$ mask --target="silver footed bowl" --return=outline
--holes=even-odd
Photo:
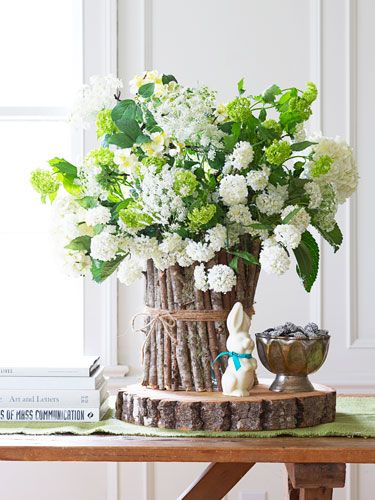
[[[284,337],[271,337],[261,333],[256,333],[256,341],[258,353],[260,359],[265,368],[277,376],[271,385],[270,390],[278,392],[309,392],[315,390],[308,377],[308,375],[317,371],[323,364],[327,356],[330,339],[329,335],[319,336],[319,338],[307,339],[300,339]]]

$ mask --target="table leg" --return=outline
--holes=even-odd
[[[288,494],[287,498],[291,500],[332,500],[333,488],[345,487],[345,474],[346,464],[335,464],[327,463],[325,464],[285,464],[288,475]]]
[[[253,463],[211,463],[204,471],[188,488],[177,500],[201,500],[205,499],[214,500],[221,500],[239,481],[255,464]]]

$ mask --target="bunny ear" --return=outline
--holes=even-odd
[[[243,312],[243,308],[242,303],[239,302],[235,303],[230,312],[227,319],[227,324],[229,332],[236,331],[238,331],[241,327],[243,319],[244,314]]]

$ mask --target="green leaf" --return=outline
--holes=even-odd
[[[97,205],[97,201],[96,198],[90,196],[86,196],[82,198],[76,200],[79,205],[86,209],[93,208]]]
[[[282,219],[282,224],[288,224],[293,218],[301,209],[303,207],[297,207],[291,211],[287,216]]]
[[[74,183],[74,179],[70,177],[62,177],[61,181],[63,182],[64,189],[70,194],[76,197],[80,195],[81,193],[81,186],[77,184]]]
[[[271,230],[273,229],[271,225],[264,224],[262,223],[252,223],[254,224],[250,224],[250,228],[251,227],[258,230]]]
[[[296,269],[303,282],[305,291],[310,292],[313,285],[317,277],[319,266],[319,248],[313,236],[307,230],[302,234],[301,243],[297,248],[293,250],[297,261],[297,265]]]
[[[265,121],[266,117],[267,117],[267,113],[265,109],[263,108],[262,108],[259,113],[259,119],[261,122]]]
[[[55,157],[48,162],[51,167],[52,167],[54,171],[62,174],[65,176],[72,178],[76,178],[77,176],[77,167],[76,167],[64,159]]]
[[[238,261],[239,257],[238,256],[234,256],[229,263],[229,265],[237,274],[238,270]]]
[[[302,142],[291,144],[291,147],[292,151],[301,151],[316,143],[315,142],[307,141],[302,141]]]
[[[162,83],[165,85],[173,81],[177,83],[177,79],[172,75],[167,75],[163,74],[162,77]]]
[[[65,246],[65,248],[77,251],[83,251],[88,252],[90,251],[91,243],[91,237],[89,236],[79,236],[71,241],[68,245]]]
[[[91,271],[94,282],[100,283],[104,281],[108,277],[116,270],[121,262],[125,257],[125,255],[121,255],[109,261],[103,261],[95,259],[92,260]]]
[[[138,90],[138,94],[144,98],[148,98],[152,96],[154,92],[155,88],[155,83],[151,82],[152,83],[147,83],[141,86]]]
[[[337,223],[336,224],[333,230],[328,232],[324,230],[318,226],[314,224],[314,226],[319,232],[322,236],[333,248],[335,253],[338,251],[343,241],[343,236],[341,231],[340,228]]]
[[[147,135],[142,133],[136,139],[136,144],[142,144],[146,143],[151,142],[151,140],[150,136]]]
[[[114,134],[108,138],[108,143],[116,145],[122,148],[128,148],[133,146],[136,141],[138,136],[143,134],[138,124],[135,120],[128,120],[126,124],[123,128],[123,133]]]
[[[276,95],[280,94],[282,92],[281,91],[280,87],[276,85],[273,85],[267,89],[266,90],[263,94],[263,98],[264,102],[269,103],[273,103],[275,100]]]
[[[96,224],[94,227],[94,234],[97,235],[101,233],[105,225],[106,224]]]
[[[250,264],[254,264],[259,265],[259,261],[258,260],[254,255],[249,252],[245,251],[232,251],[229,253],[239,258],[242,258],[246,263]]]
[[[119,102],[112,110],[111,115],[112,119],[121,130],[125,123],[129,120],[136,120],[134,119],[142,120],[142,113],[141,109],[134,101],[130,99],[126,99]]]
[[[238,88],[239,95],[241,95],[245,93],[244,84],[244,79],[242,78],[237,84],[237,90]]]

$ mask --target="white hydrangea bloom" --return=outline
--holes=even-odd
[[[205,240],[209,245],[211,249],[215,252],[217,252],[225,246],[227,238],[227,231],[225,227],[221,224],[217,224],[216,226],[206,231]]]
[[[308,207],[310,209],[314,209],[318,208],[322,201],[322,195],[321,190],[318,183],[316,182],[309,182],[305,184],[304,189],[307,194],[309,198],[309,202]]]
[[[117,277],[121,283],[127,286],[131,285],[137,281],[141,278],[145,269],[144,262],[136,258],[130,257],[128,256],[121,262],[118,268],[117,273]]]
[[[123,86],[122,81],[112,75],[102,76],[96,76],[98,75],[90,77],[89,84],[84,85],[81,89],[77,97],[71,116],[71,121],[75,123],[80,123],[86,129],[95,118],[98,112],[105,108],[112,108],[116,102],[114,96]]]
[[[52,231],[56,240],[56,244],[60,246],[64,246],[77,237],[86,234],[87,226],[83,223],[85,216],[85,209],[79,205],[71,195],[60,190],[55,200],[52,205]]]
[[[246,179],[247,183],[253,191],[260,191],[264,190],[267,186],[271,170],[270,168],[264,165],[261,170],[251,170],[247,175]]]
[[[111,217],[111,213],[109,208],[99,205],[99,206],[91,208],[87,210],[85,216],[85,220],[86,224],[90,226],[94,226],[98,224],[106,224],[110,221]]]
[[[227,215],[229,221],[235,223],[241,224],[243,226],[250,226],[254,222],[251,215],[249,208],[245,205],[240,204],[238,205],[233,205],[229,207]]]
[[[131,148],[126,148],[124,149],[118,149],[114,151],[114,163],[117,164],[119,172],[129,174],[135,174],[137,168],[140,164],[136,155],[132,152]]]
[[[98,260],[107,261],[114,259],[118,250],[118,246],[119,242],[116,236],[106,231],[102,231],[102,232],[92,238],[91,243],[91,257]]]
[[[267,188],[267,191],[262,193],[257,196],[255,201],[259,211],[268,215],[272,215],[280,213],[288,196],[288,190],[287,186],[283,186],[279,185],[275,187],[270,183]]]
[[[206,291],[209,289],[207,275],[206,273],[204,264],[200,264],[199,266],[195,266],[194,271],[194,278],[195,288],[202,291]]]
[[[187,256],[191,258],[194,261],[203,262],[207,262],[212,259],[215,255],[215,251],[209,244],[200,242],[196,242],[192,240],[188,240],[188,243],[186,248],[186,252]]]
[[[221,293],[226,293],[232,290],[232,289],[236,284],[236,276],[232,268],[228,266],[222,264],[218,264],[209,269],[207,277],[209,286],[209,288],[216,292]]]
[[[87,196],[98,198],[101,200],[106,200],[108,196],[108,192],[98,183],[97,176],[102,172],[102,168],[98,165],[94,164],[92,161],[85,159],[84,163],[78,168],[78,172],[82,185],[84,195]]]
[[[269,274],[273,274],[280,275],[285,273],[289,269],[290,265],[290,259],[285,249],[281,246],[272,242],[267,243],[268,240],[264,240],[263,247],[260,253],[259,259],[261,266],[262,270]]]
[[[239,141],[236,145],[232,153],[226,157],[226,164],[227,168],[233,167],[236,170],[241,170],[247,168],[253,159],[254,153],[253,149],[250,143],[245,141]]]
[[[248,192],[246,181],[245,177],[241,175],[235,174],[237,175],[230,175],[224,176],[220,182],[219,190],[219,194],[222,199],[224,204],[228,206],[240,204],[245,204],[247,200]]]
[[[90,273],[91,261],[90,257],[83,252],[79,251],[68,250],[64,252],[63,263],[63,269],[66,274],[70,276],[85,276]]]
[[[274,229],[275,239],[277,242],[281,243],[288,248],[293,249],[297,248],[299,246],[301,239],[301,234],[297,227],[293,225],[289,224],[280,224]]]
[[[310,216],[303,206],[292,218],[288,223],[293,225],[297,227],[302,234],[307,228],[310,224],[311,220]],[[288,205],[281,213],[281,218],[283,219],[299,206],[295,205]]]
[[[316,145],[312,146],[313,154],[313,159],[316,160],[323,156],[329,156],[333,161],[329,171],[325,174],[313,179],[318,182],[329,182],[334,186],[339,204],[344,203],[356,189],[358,184],[358,171],[352,148],[344,141],[338,138],[334,139],[325,137],[321,137]],[[309,164],[307,174],[310,175],[310,169],[313,164]]]

